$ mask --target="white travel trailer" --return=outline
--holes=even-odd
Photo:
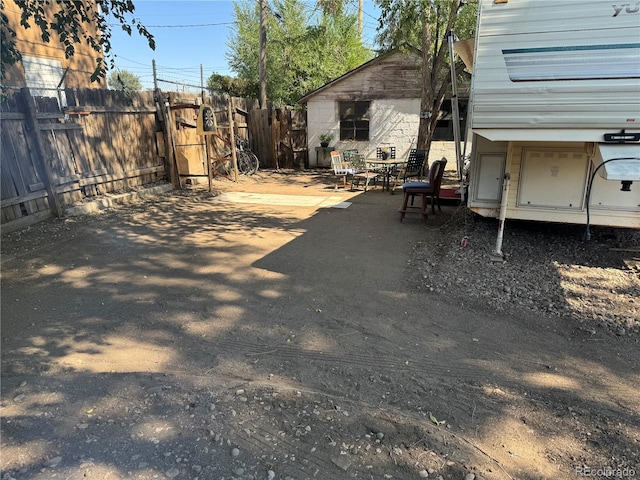
[[[505,218],[635,228],[640,228],[640,2],[612,2],[608,0],[479,0],[478,24],[474,50],[471,98],[473,143],[469,173],[468,208],[481,215],[500,218],[502,230]]]

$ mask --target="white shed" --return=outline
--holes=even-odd
[[[421,56],[416,53],[401,53],[397,51],[382,55],[339,77],[302,98],[298,102],[307,106],[309,166],[330,166],[329,155],[324,153],[333,148],[342,150],[354,148],[367,155],[374,156],[378,146],[395,146],[397,157],[406,156],[417,136],[419,123],[421,86]],[[334,139],[328,149],[322,150],[320,146],[320,134],[331,133]]]
[[[605,0],[561,0],[480,0],[472,78],[470,126],[473,132],[472,156],[469,171],[469,207],[480,215],[507,218],[622,227],[640,228],[640,8],[632,4],[619,4]]]

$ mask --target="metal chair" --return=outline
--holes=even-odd
[[[426,159],[426,150],[418,149],[411,149],[406,163],[397,169],[394,173],[394,182],[391,191],[392,195],[397,184],[406,182],[408,178],[416,177],[420,180],[424,171]]]
[[[365,155],[357,153],[359,154],[354,154],[350,163],[354,171],[352,175],[351,191],[355,187],[359,185],[360,180],[364,180],[364,192],[366,193],[369,184],[372,179],[375,185],[376,178],[379,176],[379,172],[376,172],[369,169]]]
[[[404,196],[402,208],[399,210],[400,214],[400,221],[402,221],[406,213],[413,209],[420,210],[417,212],[422,216],[422,220],[426,222],[428,216],[427,211],[427,196],[431,201],[431,213],[435,215],[435,204],[437,203],[439,212],[441,210],[439,198],[440,188],[447,161],[445,157],[440,160],[434,161],[430,169],[428,182],[408,182],[403,184],[403,190]],[[415,195],[421,195],[421,206],[417,207],[413,206]],[[409,206],[409,200],[411,200],[411,204]]]

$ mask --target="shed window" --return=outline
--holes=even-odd
[[[340,128],[340,140],[352,140],[369,141],[370,101],[339,101]]]

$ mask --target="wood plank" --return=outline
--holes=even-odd
[[[64,177],[60,177],[58,180],[60,185],[68,183],[74,182],[80,179],[85,178],[95,177],[108,174],[107,169],[98,169],[100,170],[88,171],[84,172],[80,174],[70,175]]]
[[[125,179],[134,179],[139,176],[166,171],[164,165],[156,165],[158,166],[146,167],[133,170],[129,172],[125,172],[113,174],[109,174],[93,175],[77,179],[72,182],[66,182],[71,184],[65,184],[61,185],[57,188],[57,192],[61,193],[65,193],[80,189],[82,187],[89,185],[103,184],[104,183],[121,181]]]
[[[101,152],[105,159],[106,164],[110,167],[108,169],[114,176],[110,178],[115,178],[117,174],[121,179],[112,181],[110,188],[112,190],[128,189],[128,183],[124,177],[125,166],[123,164],[122,153],[122,132],[119,120],[120,115],[110,112],[102,116],[103,121],[102,130],[102,135],[107,135],[111,140],[108,144],[102,141]]]
[[[0,205],[1,208],[5,208],[9,206],[16,205],[22,203],[27,202],[41,198],[47,198],[47,192],[43,190],[31,193],[1,200]],[[35,211],[31,213],[36,213]]]
[[[87,149],[87,143],[84,139],[84,129],[80,131],[67,131],[66,134],[72,154],[75,160],[78,170],[83,174],[94,171],[93,160],[90,150]],[[98,193],[92,185],[84,193],[89,196],[94,196]]]
[[[15,186],[11,183],[9,177],[3,174],[0,178],[0,186],[3,196],[10,198],[18,196]],[[11,221],[22,217],[22,213],[19,205],[14,204],[2,209],[2,221]]]
[[[64,113],[60,112],[51,112],[43,113],[37,112],[35,115],[37,120],[44,119],[64,119],[65,117]]]
[[[119,106],[110,107],[94,105],[90,106],[69,106],[64,108],[63,112],[67,114],[87,114],[102,113],[100,114],[109,113],[156,113],[156,108],[152,106],[125,107]]]
[[[41,171],[35,163],[33,156],[33,150],[27,144],[27,137],[25,133],[26,123],[22,122],[15,125],[15,130],[11,133],[13,140],[13,146],[16,152],[16,157],[20,159],[20,166],[26,178],[29,185],[43,185],[38,189],[46,189],[46,184],[43,179]],[[36,207],[38,211],[49,210],[50,208],[48,198],[35,200]],[[33,191],[30,186],[29,191]]]
[[[83,128],[82,125],[74,123],[39,123],[37,127],[40,130],[80,130]]]
[[[196,122],[196,121],[189,120],[181,116],[176,116],[176,121],[179,123],[189,127],[195,128],[197,127]]]
[[[156,132],[156,143],[157,155],[161,157],[165,157],[166,155],[164,137],[163,132]]]
[[[15,112],[0,112],[0,119],[3,120],[25,120],[27,116],[23,113]]]
[[[271,169],[275,164],[273,156],[273,144],[271,130],[268,121],[268,111],[265,109],[252,110],[249,116],[249,137],[251,140],[251,148],[258,157],[261,165]]]
[[[24,175],[20,166],[22,162],[17,153],[12,136],[14,129],[3,128],[1,137],[2,139],[3,147],[8,146],[10,151],[4,151],[5,156],[8,152],[7,158],[3,158],[3,172],[8,169],[11,179],[10,183],[14,186],[15,192],[19,195],[24,195],[29,193],[28,185],[30,182],[26,180]],[[34,214],[37,210],[37,205],[30,203],[26,203],[25,208],[28,214]]]
[[[53,217],[52,211],[48,210],[44,210],[36,213],[32,215],[25,216],[19,219],[8,222],[2,224],[2,233],[8,233],[19,230],[26,227],[42,221],[49,218]]]

